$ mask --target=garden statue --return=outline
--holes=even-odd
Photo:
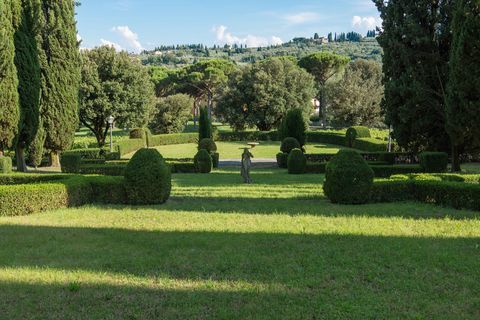
[[[252,164],[251,158],[255,157],[250,153],[249,148],[243,148],[244,151],[242,155],[241,168],[241,174],[244,180],[244,183],[251,184],[252,182],[250,175],[250,171]]]

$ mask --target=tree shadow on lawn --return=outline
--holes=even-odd
[[[31,268],[37,271],[55,270],[61,273],[74,272],[71,280],[79,283],[69,290],[66,286],[32,284],[28,275],[18,274],[27,280],[0,281],[0,312],[14,308],[22,314],[29,310],[22,305],[30,304],[37,311],[43,310],[50,316],[65,311],[88,312],[124,310],[151,313],[166,311],[188,316],[191,311],[198,317],[202,315],[233,316],[264,314],[266,319],[287,314],[292,318],[299,315],[337,317],[352,315],[356,318],[395,315],[405,318],[432,317],[473,318],[480,315],[478,252],[479,238],[423,238],[340,235],[306,235],[253,233],[182,232],[137,231],[117,229],[71,228],[1,225],[0,230],[0,278],[6,269]],[[155,287],[156,279],[178,279],[178,290],[148,289],[140,287],[130,288],[126,276],[144,277]],[[82,270],[101,275],[113,274],[119,282],[116,286],[82,284]],[[267,290],[255,289],[237,292],[234,285],[237,281],[266,286]],[[182,287],[181,281],[202,281],[205,288]],[[216,290],[214,282],[226,282],[226,288]],[[42,305],[36,305],[34,301],[43,301]]]

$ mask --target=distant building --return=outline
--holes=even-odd
[[[328,44],[329,42],[327,37],[319,37],[318,39],[314,39],[314,42],[322,44]]]

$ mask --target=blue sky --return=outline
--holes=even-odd
[[[82,40],[82,47],[89,48],[104,44],[110,45],[132,52],[153,48],[158,45],[194,43],[215,44],[246,44],[253,47],[286,42],[295,37],[311,37],[316,32],[323,36],[330,32],[347,32],[353,30],[363,33],[379,24],[379,15],[371,0],[289,0],[241,0],[237,1],[205,0],[82,0],[82,5],[77,10],[79,36]]]

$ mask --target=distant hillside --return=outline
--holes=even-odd
[[[167,46],[160,47],[152,51],[146,51],[139,56],[145,65],[150,65],[174,67],[194,63],[200,60],[215,58],[223,58],[232,60],[240,64],[249,63],[276,56],[294,56],[299,58],[314,52],[321,51],[330,51],[351,57],[353,60],[361,58],[375,60],[381,62],[382,49],[375,38],[364,38],[358,42],[352,42],[348,41],[340,42],[331,42],[327,43],[317,40],[302,38],[297,38],[287,43],[277,46],[258,48],[248,48],[241,46],[229,46],[208,48],[202,45],[189,45]]]

